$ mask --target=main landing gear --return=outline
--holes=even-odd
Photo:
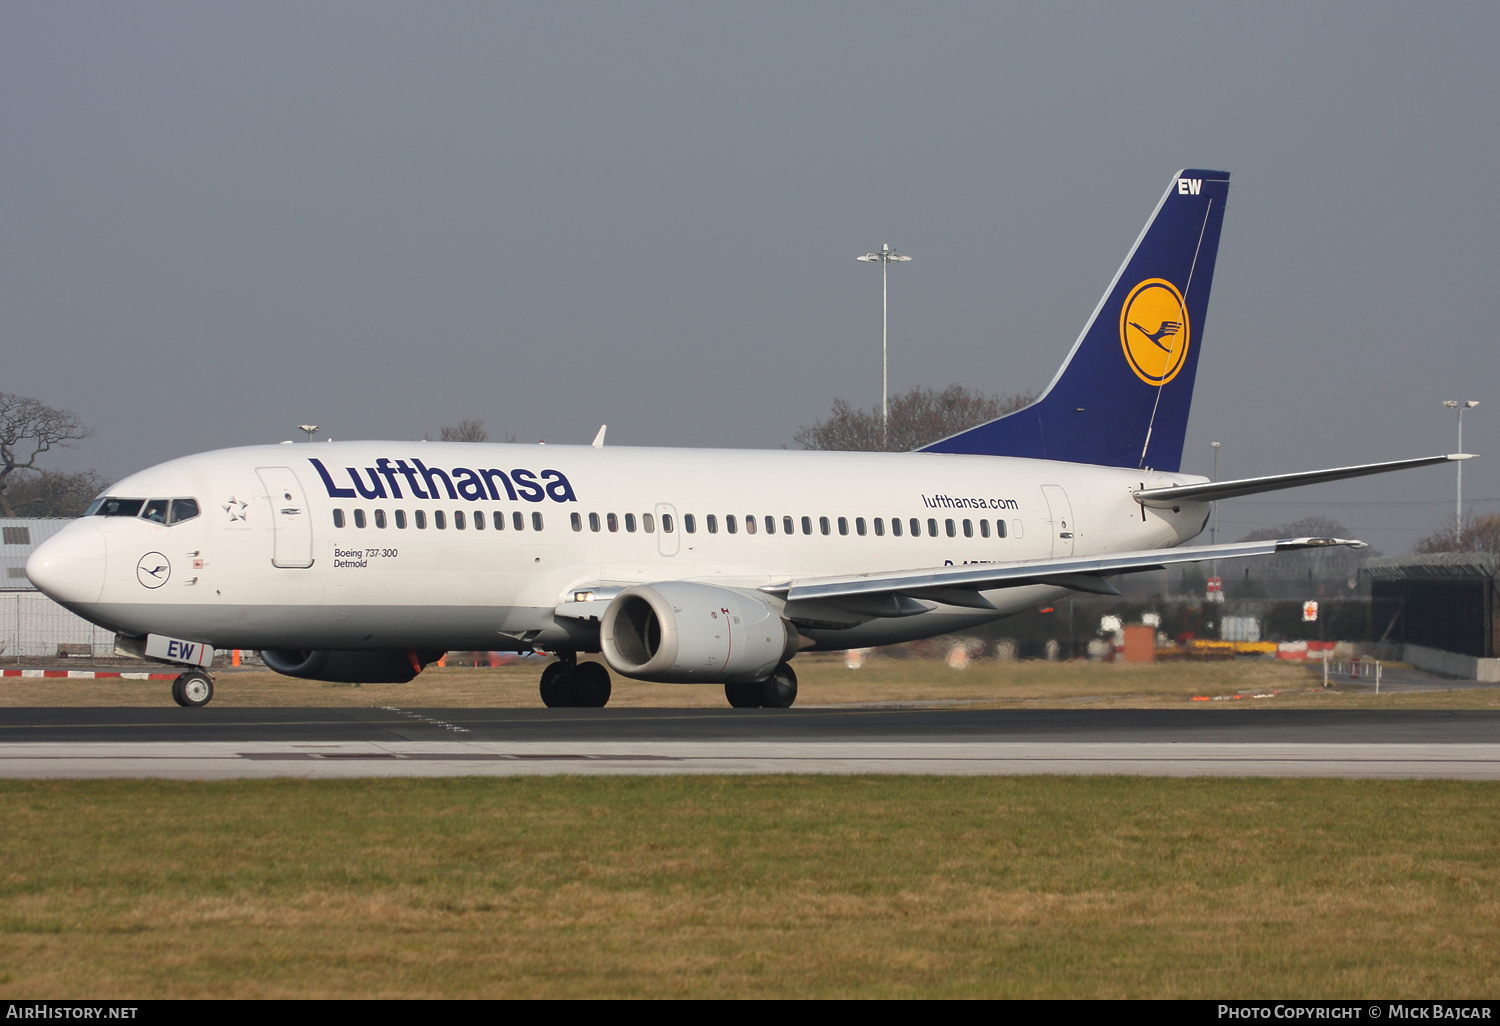
[[[558,653],[558,661],[544,668],[540,683],[541,698],[547,707],[602,708],[608,703],[612,689],[608,670],[601,664],[594,662],[578,662],[575,652]]]
[[[789,664],[782,662],[766,680],[752,683],[729,683],[725,685],[726,698],[734,708],[789,708],[794,704],[798,689],[797,678]]]
[[[180,706],[192,708],[199,708],[207,705],[212,700],[214,688],[211,676],[200,669],[193,669],[180,674],[174,681],[172,687],[172,695],[176,703]]]

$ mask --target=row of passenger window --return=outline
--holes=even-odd
[[[622,525],[626,533],[656,533],[659,518],[652,514],[590,513],[586,515],[590,532],[620,532]],[[924,521],[918,518],[891,518],[888,528],[886,519],[855,517],[852,526],[855,535],[892,536],[922,537]],[[777,517],[746,515],[743,520],[732,514],[721,518],[725,534],[739,534],[742,523],[745,534],[754,535],[763,529],[768,536],[778,533]],[[930,537],[971,538],[976,536],[976,522],[970,518],[961,520],[929,518],[925,520],[926,535]],[[408,528],[407,512],[395,509],[390,522],[384,509],[376,509],[368,520],[364,508],[352,510],[353,527],[363,529],[372,522],[376,529],[385,529],[392,520],[396,529]],[[451,515],[453,529],[465,530],[471,519],[474,530],[485,530],[487,520],[485,512],[456,510]],[[814,533],[813,517],[780,517],[781,533],[810,535]],[[840,536],[851,534],[850,518],[817,517],[817,533],[829,537],[836,527]],[[1006,521],[977,520],[978,537],[1006,538],[1009,532]],[[447,511],[437,510],[430,514],[433,528],[445,531],[449,521]],[[715,513],[703,517],[703,526],[708,534],[718,534],[722,523]],[[419,531],[429,527],[426,510],[414,510],[410,523]],[[506,513],[492,510],[489,520],[495,531],[507,530]],[[682,526],[685,533],[696,534],[699,524],[695,514],[683,514]],[[520,511],[510,512],[511,530],[526,530],[526,516]],[[672,514],[660,514],[660,529],[665,533],[673,533],[676,527]],[[574,532],[583,531],[584,515],[576,512],[570,514],[570,524]],[[341,529],[347,524],[344,509],[333,509],[333,526]],[[545,529],[541,512],[530,513],[531,531]],[[1014,521],[1014,535],[1021,536],[1021,521]]]
[[[742,522],[735,514],[723,516],[722,523],[725,533],[738,534],[742,523],[745,533],[753,535],[763,528],[765,534],[774,535],[778,529],[777,517],[769,515],[759,519],[754,515],[745,515]],[[976,522],[971,519],[944,519],[928,518],[925,522],[927,536],[957,538],[961,529],[964,538],[975,538]],[[913,537],[922,537],[924,522],[918,518],[903,519],[898,517],[889,520],[890,535],[900,538],[906,531]],[[800,517],[782,516],[780,520],[781,533],[795,535],[799,526],[802,535],[814,534],[814,518],[807,516]],[[879,516],[870,521],[857,516],[853,521],[853,533],[862,537],[872,532],[878,537],[887,535],[887,521]],[[827,537],[833,533],[835,525],[840,536],[850,535],[851,522],[847,517],[830,518],[823,516],[816,519],[818,533]],[[708,534],[719,534],[721,520],[716,514],[708,514],[703,517],[703,526]],[[687,534],[697,533],[698,523],[695,514],[683,514],[682,527]],[[620,518],[614,513],[603,514],[603,526],[613,533],[620,529]],[[650,513],[641,515],[640,522],[646,534],[655,532],[655,518]],[[992,538],[991,521],[981,518],[977,523],[979,537]],[[1004,538],[1009,534],[1005,520],[996,520],[993,525],[993,537]],[[638,528],[635,514],[623,514],[625,531],[632,534]],[[595,533],[601,531],[601,516],[597,513],[588,513],[589,529]],[[661,529],[668,534],[675,530],[671,514],[661,514]],[[582,531],[582,516],[573,512],[571,522],[573,531]],[[1021,523],[1015,522],[1015,534],[1020,536]]]
[[[372,518],[367,519],[365,509],[357,508],[352,511],[352,523],[355,528],[365,528],[373,521],[374,528],[385,529],[393,521],[395,529],[406,529],[409,525],[405,510],[394,510],[390,521],[384,509],[374,509]],[[452,512],[452,527],[457,530],[466,530],[471,519],[474,530],[484,530],[487,524],[484,511],[473,511],[472,516],[461,509]],[[448,514],[442,510],[434,510],[431,516],[431,525],[438,530],[446,530],[449,524]],[[413,511],[411,523],[418,531],[429,527],[427,511],[420,509]],[[526,516],[520,511],[513,511],[510,516],[511,528],[516,531],[526,530]],[[507,530],[506,513],[497,510],[492,512],[493,529],[497,531]],[[544,520],[541,512],[531,512],[530,517],[531,531],[544,530]],[[347,524],[344,509],[334,508],[333,523],[336,528],[342,528]]]
[[[924,521],[910,517],[903,528],[903,518],[894,517],[889,520],[889,533],[896,538],[908,532],[911,537],[922,537]],[[934,517],[925,520],[927,536],[939,538],[940,532],[950,538],[958,537],[961,525],[953,519],[945,519],[942,524]],[[863,537],[872,531],[879,538],[887,533],[887,522],[878,516],[868,523],[862,516],[853,519],[853,534]],[[845,517],[830,518],[823,516],[817,518],[818,533],[825,536],[832,535],[835,525],[840,536],[850,535],[850,520]],[[798,525],[803,535],[813,535],[813,518],[804,515],[798,522],[788,515],[781,518],[782,534],[794,534]],[[975,538],[975,521],[964,518],[961,522],[962,535],[966,538]],[[992,537],[991,522],[982,518],[978,523],[979,536],[986,539]],[[752,535],[758,531],[756,517],[748,514],[744,519],[745,532]],[[729,535],[737,532],[738,524],[734,515],[725,515],[724,528]],[[1004,538],[1008,535],[1006,522],[998,519],[994,524],[994,537]],[[765,516],[762,521],[765,533],[776,534],[776,517]],[[705,517],[705,527],[710,534],[718,532],[717,516],[710,514]],[[689,514],[685,519],[685,527],[690,533],[694,530],[693,517]]]

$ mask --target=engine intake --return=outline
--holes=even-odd
[[[734,683],[765,680],[778,664],[790,658],[798,649],[798,633],[773,604],[755,594],[714,586],[681,581],[627,588],[611,602],[602,619],[600,632],[603,654],[610,667],[625,676],[652,681],[682,683]]]
[[[441,657],[441,652],[413,652],[370,650],[261,650],[261,657],[268,667],[281,674],[305,679],[344,683],[404,683],[413,679],[425,666]]]

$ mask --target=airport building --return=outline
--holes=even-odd
[[[113,654],[113,634],[71,613],[41,593],[25,576],[25,563],[36,547],[72,521],[65,518],[0,518],[0,566],[4,567],[0,581],[0,662],[13,662],[23,658],[43,658],[109,656]]]
[[[65,518],[0,518],[0,564],[4,569],[3,578],[0,578],[0,590],[36,590],[25,575],[25,563],[36,547],[72,521]]]

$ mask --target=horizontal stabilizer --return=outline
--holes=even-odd
[[[1199,483],[1140,490],[1134,493],[1135,500],[1143,505],[1158,508],[1170,507],[1185,502],[1207,502],[1344,479],[1372,475],[1472,458],[1472,454],[1451,454],[1440,456],[1229,481]]]
[[[777,585],[762,586],[761,591],[784,596],[789,601],[821,601],[852,610],[851,600],[890,597],[898,600],[887,605],[873,602],[860,608],[869,615],[911,615],[899,598],[922,598],[970,608],[984,608],[974,601],[950,601],[962,590],[980,599],[979,591],[1031,585],[1055,586],[1081,592],[1119,594],[1105,578],[1119,574],[1155,570],[1172,564],[1267,555],[1287,551],[1338,546],[1365,548],[1364,541],[1310,537],[1138,551],[1096,556],[956,566],[837,577],[799,579]],[[875,613],[876,609],[898,610],[890,613]]]

